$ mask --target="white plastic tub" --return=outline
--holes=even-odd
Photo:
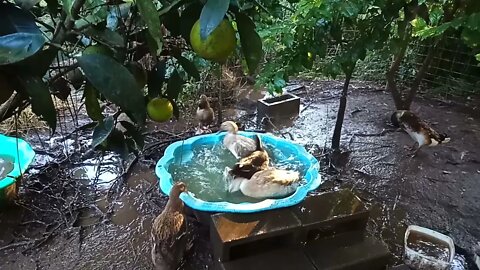
[[[450,237],[427,228],[414,225],[410,225],[407,229],[404,240],[404,245],[405,251],[404,258],[404,262],[411,267],[418,270],[449,270],[454,258],[455,252],[454,242]],[[445,252],[449,252],[442,258],[440,258],[441,252],[438,253],[439,256],[434,256],[421,251],[417,248],[413,246],[413,240],[409,241],[410,236],[414,237],[414,234],[423,239],[435,244],[439,251],[443,245]],[[417,243],[421,243],[419,239]]]

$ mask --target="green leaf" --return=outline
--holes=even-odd
[[[340,4],[340,12],[346,17],[354,18],[360,11],[360,8],[352,1],[341,1]]]
[[[72,17],[71,11],[74,1],[75,0],[62,0],[62,3],[63,9],[70,18]]]
[[[30,74],[40,76],[44,76],[47,71],[54,60],[56,56],[62,57],[62,56],[57,49],[51,47],[46,49],[38,51],[33,55],[21,61],[17,62],[13,64],[18,71],[26,74]]]
[[[121,125],[126,129],[126,134],[132,138],[135,142],[137,146],[140,150],[143,149],[144,145],[144,137],[140,131],[131,123],[127,121],[120,121]]]
[[[184,83],[177,71],[173,71],[168,81],[168,83],[167,88],[165,94],[170,98],[174,100],[176,100],[181,92],[182,91],[182,87]]]
[[[127,145],[124,134],[119,130],[114,128],[110,135],[107,139],[106,143],[106,147],[107,149],[116,153],[120,155],[121,158],[126,159],[128,158],[128,154],[129,154]]]
[[[0,6],[0,65],[15,63],[33,55],[43,47],[45,40],[42,33],[36,24],[33,16],[28,12],[18,8],[9,3],[2,3]]]
[[[475,55],[476,59],[476,60],[480,62],[480,53]]]
[[[97,95],[96,90],[92,85],[88,84],[85,88],[84,90],[85,104],[87,113],[90,118],[95,121],[102,121],[104,117],[101,110]]]
[[[125,43],[124,42],[124,38],[118,33],[111,30],[107,28],[100,30],[96,28],[92,27],[90,27],[85,30],[85,33],[101,43],[110,47],[117,47],[119,48],[124,47]]]
[[[200,35],[201,39],[205,40],[217,27],[224,18],[229,6],[229,1],[223,0],[207,0],[207,2],[204,6],[201,12],[200,17]]]
[[[427,28],[427,24],[425,20],[423,18],[419,17],[418,17],[411,21],[411,24],[413,27],[414,32],[418,32],[423,30]]]
[[[45,120],[49,126],[52,130],[52,134],[55,133],[57,120],[56,115],[56,111],[51,95],[47,86],[40,77],[30,77],[20,76],[21,83],[22,83],[27,93],[31,98],[31,102],[32,110],[35,114]]]
[[[93,132],[92,141],[91,145],[93,149],[105,141],[114,129],[114,120],[112,116],[108,116],[103,122],[99,122],[95,128]]]
[[[50,85],[53,90],[52,92],[56,97],[65,102],[71,94],[71,90],[69,82],[65,79],[65,78],[61,77],[50,83]]]
[[[135,116],[135,120],[142,124],[146,114],[145,107],[144,98],[134,77],[127,68],[117,62],[113,59],[107,56],[99,54],[89,54],[87,55],[82,55],[77,61],[84,72],[87,79],[93,86],[109,100],[120,106],[121,109],[127,112],[131,112]]]
[[[251,19],[246,15],[242,13],[237,13],[236,18],[237,26],[240,37],[241,47],[247,63],[248,69],[250,74],[254,73],[262,59],[263,55],[262,45],[262,41],[260,37],[255,30],[255,25]]]
[[[443,9],[439,6],[435,6],[431,8],[430,13],[430,19],[431,25],[436,25],[440,23],[443,16]]]
[[[415,34],[423,39],[426,38],[438,36],[442,34],[446,31],[451,28],[457,29],[459,27],[464,23],[466,19],[464,17],[460,17],[448,22],[440,25],[436,27],[427,28],[419,31]]]
[[[156,9],[155,5],[152,0],[137,0],[137,5],[140,13],[143,19],[147,26],[149,32],[153,39],[155,40],[157,48],[157,55],[161,54],[163,43],[163,36],[161,32],[161,25],[158,13]]]
[[[189,75],[197,80],[200,80],[200,74],[194,63],[185,58],[185,57],[179,55],[174,58],[176,58],[178,62],[182,67]]]
[[[166,60],[162,60],[155,64],[155,65],[150,72],[149,70],[148,77],[148,96],[153,98],[159,96],[165,80],[166,66]]]
[[[197,2],[194,2],[186,7],[181,13],[180,28],[181,33],[182,37],[186,40],[189,45],[190,43],[190,33],[193,26],[200,16],[202,8],[201,4]]]

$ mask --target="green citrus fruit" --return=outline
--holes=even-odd
[[[153,120],[157,122],[164,122],[169,120],[173,115],[173,106],[171,102],[167,99],[165,98],[155,98],[151,100],[150,100],[147,105],[147,110],[149,117]]]
[[[13,89],[8,82],[7,77],[3,74],[0,73],[0,105],[4,103],[11,97],[13,93]]]
[[[200,20],[197,21],[192,28],[190,34],[190,42],[194,51],[200,56],[208,60],[223,63],[234,50],[236,45],[236,39],[235,32],[231,24],[228,20],[224,19],[217,27],[207,38],[203,40],[200,35]]]
[[[141,89],[143,89],[145,86],[147,82],[147,71],[137,62],[128,62],[126,66],[129,71],[131,72],[140,88]]]
[[[84,55],[93,54],[100,54],[108,56],[113,57],[113,51],[106,46],[99,44],[95,44],[97,45],[92,45],[87,47],[83,52]]]

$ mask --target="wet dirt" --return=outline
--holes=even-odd
[[[350,89],[342,136],[342,145],[348,152],[342,156],[343,164],[332,171],[323,166],[322,175],[326,180],[318,192],[335,190],[341,188],[351,188],[370,208],[369,232],[385,241],[396,256],[396,262],[401,261],[404,233],[407,225],[413,224],[427,227],[451,236],[465,257],[457,256],[457,263],[466,265],[472,249],[480,237],[480,195],[478,188],[480,179],[480,114],[453,103],[419,98],[412,109],[439,130],[448,134],[453,140],[447,144],[421,150],[416,158],[409,158],[403,146],[413,144],[407,134],[394,131],[389,122],[393,106],[390,95],[379,87],[355,81]],[[149,160],[139,160],[119,187],[109,182],[85,193],[91,200],[87,207],[80,208],[78,217],[72,219],[71,226],[63,226],[54,232],[47,240],[27,249],[22,245],[6,249],[1,248],[39,234],[37,226],[25,223],[25,214],[20,206],[0,212],[0,269],[151,269],[149,236],[152,221],[162,210],[167,200],[166,196],[159,193],[154,168],[155,161],[161,156],[161,150],[151,150]],[[300,81],[307,87],[297,94],[302,98],[301,115],[293,120],[268,126],[270,132],[306,145],[319,159],[324,156],[323,149],[330,146],[342,82]],[[211,247],[208,242],[208,230],[196,224],[196,239],[193,253],[189,255],[185,269],[212,269]],[[65,177],[76,177],[80,179],[90,179],[103,173],[105,178],[112,179],[119,175],[114,162],[101,170],[94,167],[99,162],[91,159],[89,164],[76,164]],[[246,128],[258,129],[257,120],[252,117],[252,101],[244,100],[223,114],[243,122]],[[152,137],[165,132],[175,133],[182,132],[189,123],[173,122],[165,126],[150,125]],[[111,190],[119,191],[111,197]],[[44,154],[42,159],[48,159],[49,154]],[[34,176],[25,181],[34,181]]]

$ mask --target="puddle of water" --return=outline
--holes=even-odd
[[[171,164],[169,170],[173,177],[174,181],[183,181],[187,186],[189,191],[194,194],[197,198],[207,201],[217,202],[220,201],[226,201],[234,203],[249,202],[258,202],[259,200],[245,196],[238,192],[231,194],[227,192],[227,187],[223,177],[224,167],[232,167],[236,161],[235,157],[221,144],[216,145],[202,145],[193,149],[193,156],[192,160],[186,163],[175,162]],[[282,169],[299,171],[302,176],[306,169],[303,163],[293,154],[288,156],[278,149],[269,144],[265,144],[265,148],[271,157],[272,165],[277,168]]]
[[[437,241],[428,236],[424,234],[415,232],[411,232],[407,240],[407,246],[423,255],[435,258],[442,261],[448,261],[450,254],[448,245],[442,242]]]
[[[9,173],[13,171],[14,167],[14,160],[12,157],[4,155],[3,155],[1,156],[0,157],[0,179],[2,179],[6,177]]]
[[[122,162],[120,158],[114,154],[109,154],[100,159],[90,159],[86,160],[80,165],[71,170],[71,174],[73,178],[86,181],[102,189],[108,189],[113,183],[122,173]]]

